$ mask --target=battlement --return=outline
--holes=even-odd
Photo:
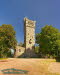
[[[30,27],[34,27],[35,29],[35,25],[36,21],[29,20],[28,18],[24,18],[24,20],[25,26]]]

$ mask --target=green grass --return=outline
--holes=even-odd
[[[9,58],[7,58],[0,58],[0,60],[5,60]]]
[[[39,65],[41,65],[41,67],[40,68],[43,68],[43,70],[42,69],[40,70],[42,73],[45,73],[46,75],[60,75],[60,74],[57,73],[51,73],[48,71],[48,68],[51,62],[52,63],[52,62],[56,62],[56,59],[41,59],[41,61],[38,62]],[[44,70],[44,71],[43,71]]]

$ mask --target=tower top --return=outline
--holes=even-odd
[[[24,19],[25,25],[31,27],[35,27],[35,25],[36,21],[29,20],[26,16]]]
[[[36,21],[31,20],[26,17],[25,16],[24,21],[26,20],[27,21],[28,20],[36,23]]]

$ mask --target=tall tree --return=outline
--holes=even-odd
[[[36,34],[36,43],[39,44],[40,50],[38,51],[44,55],[50,55],[55,56],[59,55],[60,49],[60,34],[59,30],[53,27],[51,26],[53,25],[48,26],[50,25],[46,25],[46,26],[42,28],[40,33]]]
[[[13,26],[11,25],[2,24],[4,25],[0,26],[0,57],[4,57],[8,56],[9,52],[10,52],[10,48],[16,49],[15,48],[17,43],[15,35],[16,33],[14,30]]]
[[[18,46],[25,47],[25,44],[21,42],[18,44]]]

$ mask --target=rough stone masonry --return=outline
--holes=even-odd
[[[24,18],[24,43],[25,47],[16,46],[15,58],[16,57],[20,57],[18,56],[23,57],[35,57],[36,55],[34,49],[35,51],[35,25],[36,21],[29,20],[28,18]]]
[[[36,21],[29,20],[28,18],[24,18],[24,40],[25,48],[25,52],[28,57],[33,57],[34,55],[35,43],[35,25]]]

